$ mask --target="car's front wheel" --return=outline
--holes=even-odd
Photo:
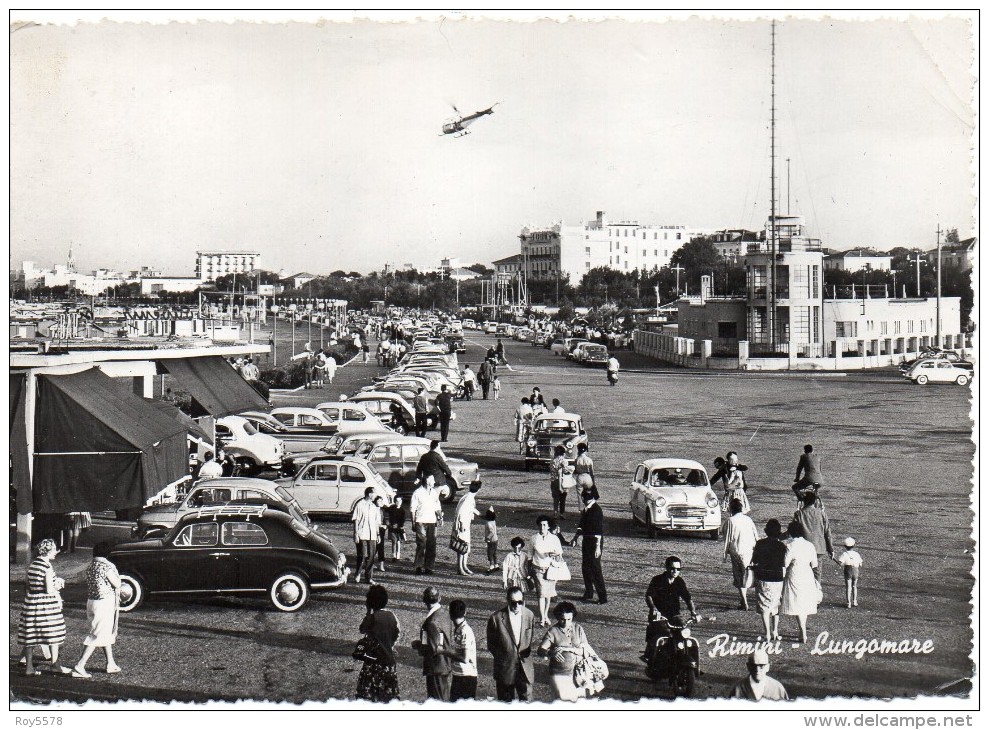
[[[120,576],[121,585],[119,591],[119,610],[122,612],[129,612],[134,610],[140,606],[144,599],[144,589],[143,585],[139,579],[127,573],[121,573]]]
[[[968,376],[963,375],[959,375],[955,382],[959,385],[964,386],[968,384],[969,380]]]
[[[920,385],[926,385],[928,382],[928,376],[924,375],[921,375],[916,378],[916,383]]]
[[[310,593],[309,585],[304,577],[294,572],[290,572],[278,576],[273,582],[269,593],[269,597],[274,607],[282,612],[296,612],[305,606],[309,599]]]

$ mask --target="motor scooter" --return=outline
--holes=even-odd
[[[689,626],[696,622],[693,618],[687,619],[678,616],[670,620],[660,617],[652,622],[658,626],[651,625],[648,635],[655,635],[646,652],[647,674],[654,682],[667,681],[673,690],[674,696],[692,697],[694,693],[696,679],[699,675],[699,645],[697,640],[693,637]]]

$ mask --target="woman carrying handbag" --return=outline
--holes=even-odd
[[[556,594],[556,580],[548,577],[549,571],[554,562],[562,560],[562,545],[558,536],[552,533],[550,527],[550,520],[547,516],[543,515],[537,518],[537,524],[540,531],[531,538],[532,550],[532,575],[535,580],[539,603],[540,625],[545,627],[550,625],[549,616],[549,607]]]
[[[566,449],[559,444],[555,449],[555,456],[550,465],[551,485],[551,491],[553,502],[554,514],[564,515],[567,495],[570,489],[576,487],[577,483],[573,469],[566,457]]]
[[[358,643],[354,651],[354,658],[364,662],[358,678],[355,697],[375,702],[386,702],[400,699],[394,648],[401,634],[400,626],[397,618],[391,611],[385,610],[388,600],[387,590],[382,585],[372,585],[368,590],[366,598],[367,613],[360,625],[359,631],[365,635]]]

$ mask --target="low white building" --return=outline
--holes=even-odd
[[[198,288],[202,287],[203,283],[198,277],[159,277],[142,277],[140,281],[141,287],[141,294],[144,296],[166,292],[179,293],[184,293],[193,292]]]
[[[852,250],[843,252],[832,253],[824,258],[823,266],[825,270],[842,270],[850,272],[865,271],[891,271],[892,256],[859,250]]]

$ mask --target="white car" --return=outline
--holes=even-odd
[[[242,473],[248,474],[255,473],[265,468],[280,469],[285,453],[285,446],[281,440],[270,435],[261,433],[246,418],[232,415],[219,418],[216,422],[215,430],[217,440],[225,451],[235,459],[240,466]]]
[[[337,427],[337,433],[345,433],[357,430],[367,430],[372,429],[389,430],[374,413],[370,412],[365,406],[357,402],[341,401],[319,403],[316,408],[329,418]]]
[[[462,323],[463,329],[467,330],[468,329],[472,330],[476,329],[476,322],[472,319],[465,319]]]
[[[277,485],[288,494],[310,515],[350,515],[356,505],[364,496],[366,487],[374,487],[375,496],[383,497],[385,506],[391,505],[397,492],[363,459],[322,455],[312,459],[292,477],[278,480]]]
[[[644,524],[651,539],[663,531],[705,532],[713,539],[719,539],[722,520],[719,500],[712,488],[706,471],[700,463],[692,460],[673,458],[657,458],[641,462],[635,470],[630,488],[630,506],[633,524]]]
[[[321,411],[315,408],[295,407],[281,407],[271,410],[270,415],[289,428],[302,428],[313,429],[324,428],[334,432],[336,424]]]
[[[917,362],[904,375],[918,385],[925,385],[929,382],[952,382],[964,386],[968,384],[975,370],[965,369],[946,359],[925,359]]]

